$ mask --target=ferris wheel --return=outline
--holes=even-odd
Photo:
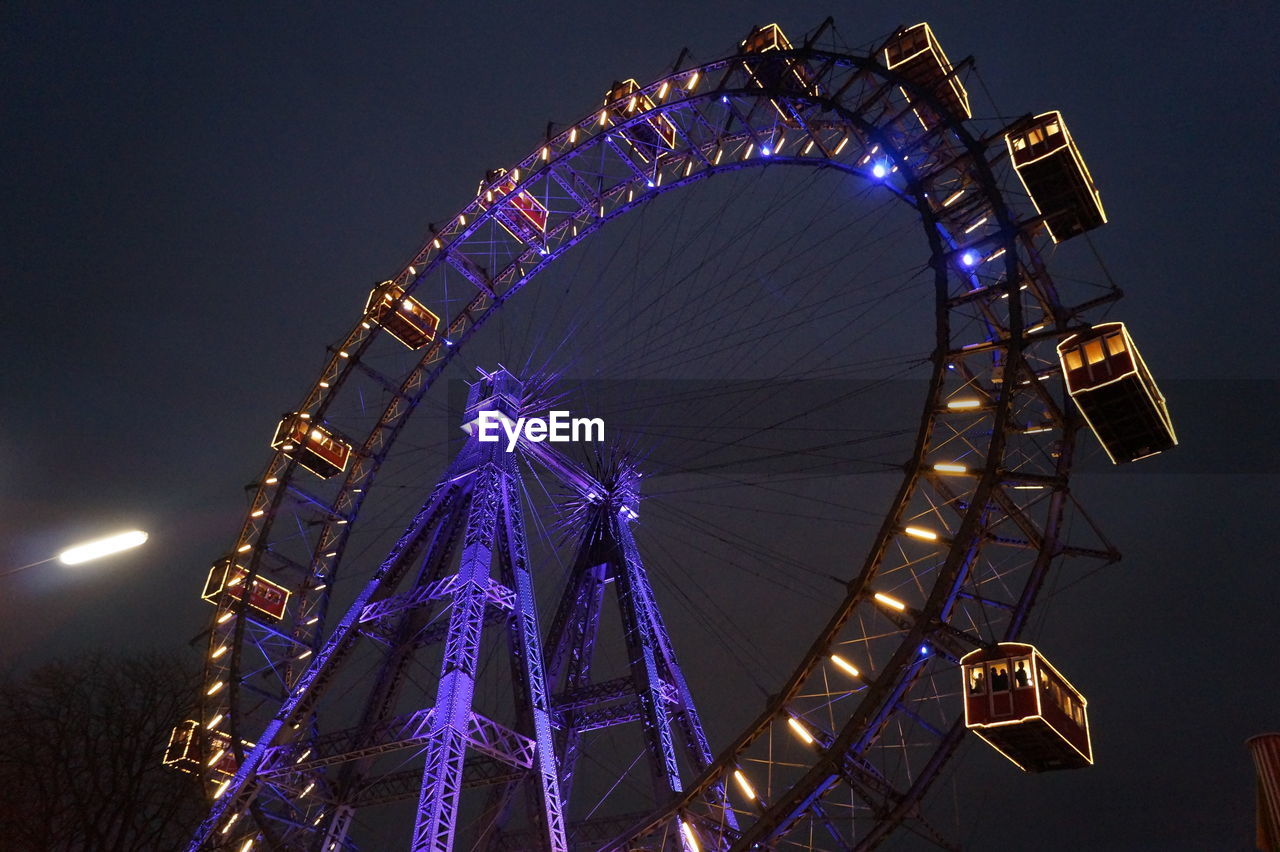
[[[353,321],[301,401],[280,419],[234,548],[210,570],[202,595],[213,605],[201,714],[175,731],[165,761],[204,776],[212,806],[190,849],[867,849],[901,828],[946,848],[925,796],[970,730],[1028,772],[1091,764],[1086,699],[1037,647],[1021,641],[1043,585],[1070,560],[1112,562],[1119,556],[1067,490],[1080,430],[1093,431],[1113,463],[1133,462],[1177,443],[1165,403],[1125,324],[1095,318],[1121,295],[1108,280],[1052,280],[1045,261],[1058,245],[1106,223],[1099,193],[1061,114],[1053,111],[1005,122],[975,116],[965,83],[971,62],[951,63],[927,23],[902,29],[860,51],[835,43],[830,21],[794,45],[776,25],[754,28],[729,57],[677,67],[652,83],[615,82],[592,113],[553,131],[516,164],[486,172],[475,197],[437,228],[399,273],[350,305]],[[622,440],[575,454],[532,436],[484,442],[481,428],[548,413],[572,401],[613,426],[639,410]],[[728,611],[748,584],[773,584],[805,601],[785,630]],[[849,403],[893,421],[860,428],[840,420],[788,450],[774,444]],[[672,207],[667,193],[731,172],[723,205]],[[902,422],[892,402],[867,395],[907,374],[914,383],[916,422]],[[580,264],[591,244],[605,245],[615,221],[642,221],[598,269]],[[693,438],[654,418],[691,405],[717,415]],[[871,252],[911,245],[912,261],[899,273],[854,263]],[[881,481],[855,508],[846,477],[870,471]],[[865,536],[846,546],[833,514],[859,513]],[[775,541],[821,504],[815,535]],[[798,193],[817,197],[807,221],[785,221]],[[754,695],[729,688],[733,660],[759,688]],[[802,380],[818,400],[783,401],[778,390]],[[766,175],[763,205],[739,182],[748,173]],[[773,269],[806,265],[802,283],[777,284]],[[775,513],[776,526],[727,519],[746,510]],[[738,266],[724,267],[724,247],[745,244]],[[465,403],[447,385],[468,376]],[[788,459],[783,477],[758,465]]]

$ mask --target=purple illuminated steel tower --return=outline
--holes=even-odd
[[[279,835],[263,839],[282,849],[352,849],[347,836],[357,809],[391,800],[419,781],[411,848],[415,852],[447,852],[459,841],[464,789],[491,789],[477,829],[486,848],[535,848],[559,851],[599,842],[633,816],[582,823],[573,837],[565,816],[582,737],[591,731],[639,720],[651,770],[654,806],[682,791],[681,766],[699,773],[712,761],[709,747],[654,598],[630,525],[638,518],[639,475],[629,461],[614,459],[595,477],[551,447],[521,437],[514,452],[503,441],[482,441],[476,423],[483,413],[511,422],[527,414],[523,384],[501,367],[472,384],[463,421],[469,438],[417,516],[302,674],[276,717],[221,792],[190,848],[208,848],[263,792],[285,800],[304,797],[319,783],[334,806],[311,825],[292,823],[271,806]],[[565,524],[581,541],[548,636],[549,657],[545,661],[522,509],[521,459],[545,468],[572,494],[565,507]],[[334,731],[318,723],[316,701],[361,640],[384,645],[383,662],[356,725]],[[509,705],[516,723],[508,725],[477,711],[475,697],[485,632],[505,632],[512,683]],[[597,682],[591,672],[606,587],[616,588],[630,674]],[[405,715],[392,712],[407,692],[405,673],[415,653],[443,640],[433,703]],[[411,747],[426,756],[421,770],[376,778],[372,765],[382,756]],[[528,820],[517,832],[501,831],[517,792],[523,787]],[[414,583],[404,582],[412,565],[419,565]]]

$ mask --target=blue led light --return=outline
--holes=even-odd
[[[876,162],[872,168],[872,173],[875,178],[882,179],[889,173],[889,167],[882,162]]]
[[[974,266],[979,261],[979,257],[974,251],[966,251],[961,255],[961,260],[964,265],[970,267]]]
[[[929,648],[927,644],[920,646],[920,655],[927,655],[929,652]]]
[[[767,157],[771,155],[772,151],[769,147],[766,146],[761,148],[762,157],[763,156]]]
[[[655,183],[652,179],[647,181],[647,186],[651,188],[655,187]]]

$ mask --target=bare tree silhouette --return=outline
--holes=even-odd
[[[198,674],[177,655],[152,654],[121,658],[99,653],[82,659],[50,663],[22,674],[0,676],[0,825],[0,847],[17,852],[117,852],[180,848],[205,808],[196,776],[166,770],[161,759],[171,731],[194,704]]]

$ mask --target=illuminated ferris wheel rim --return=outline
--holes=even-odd
[[[415,404],[479,327],[531,280],[570,248],[608,222],[638,207],[662,193],[726,171],[779,164],[833,168],[877,182],[919,211],[928,198],[891,185],[870,165],[855,166],[849,162],[820,156],[798,156],[773,152],[715,164],[665,184],[638,173],[630,186],[613,187],[611,195],[642,186],[647,191],[595,218],[552,250],[531,246],[493,279],[512,282],[506,290],[478,285],[476,295],[443,326],[451,334],[437,339],[401,384],[401,395],[387,410],[402,409],[404,399]],[[458,255],[450,253],[494,218],[497,207],[482,204],[483,191],[426,242],[417,255],[389,284],[410,299],[433,270],[449,264]],[[331,347],[330,359],[298,410],[319,421],[346,381],[359,366],[360,356],[382,328],[370,325],[366,311],[339,347]],[[557,144],[575,138],[579,129],[600,126],[599,111],[593,112],[520,161],[512,171],[523,176],[508,194],[520,194],[560,163],[553,159],[528,174],[520,171],[538,163]],[[732,66],[742,54],[671,74],[640,90],[641,96],[657,92],[672,83],[703,82],[711,73]],[[263,493],[280,495],[294,471],[294,462],[284,450],[277,450],[260,482],[255,508]],[[875,71],[891,78],[893,84],[908,87],[912,84],[876,66],[873,59],[805,49],[795,53]],[[770,100],[767,92],[749,89],[717,90],[687,95],[679,104],[731,99]],[[354,455],[380,463],[391,442],[380,440],[383,423],[391,419],[385,414]],[[265,532],[270,521],[256,521],[253,508],[237,543],[237,552],[256,552],[254,532]],[[370,489],[352,490],[375,472],[353,470],[344,483],[343,496],[358,506]],[[573,154],[583,154],[612,139],[609,132],[585,133]],[[1017,240],[1017,228],[1007,219],[1009,234],[1001,243],[983,241],[989,253],[1002,256]],[[648,121],[657,110],[638,114],[619,124],[609,123],[608,130],[622,132]],[[823,98],[789,94],[790,98],[827,107],[848,120],[855,117]],[[946,126],[976,146],[962,125],[948,117]],[[1021,336],[1021,328],[1012,328],[1009,340],[991,342],[993,347],[1013,345]],[[906,160],[894,163],[891,170],[910,176],[914,167]],[[967,249],[961,247],[942,253],[958,259]],[[1016,265],[1016,254],[1010,253],[1006,266]],[[335,521],[355,519],[335,513]],[[682,86],[669,86],[671,91],[686,91]],[[874,134],[875,127],[867,125],[862,129]],[[933,242],[934,233],[926,229],[926,236]],[[515,270],[524,274],[512,280]],[[1064,336],[1045,333],[1043,338]]]
[[[720,72],[726,80],[753,56],[745,53],[674,73],[631,93],[632,104],[648,99],[654,105],[614,122],[608,103],[536,149],[508,173],[515,176],[495,203],[482,192],[434,235],[391,284],[407,300],[421,299],[434,272],[443,270],[470,280],[476,292],[444,324],[445,334],[427,346],[420,363],[406,374],[388,408],[352,457],[354,461],[332,503],[308,573],[315,579],[301,588],[291,633],[298,635],[310,596],[323,608],[349,530],[385,456],[420,398],[474,333],[515,293],[568,249],[607,222],[666,191],[723,171],[777,163],[835,167],[885,184],[920,213],[935,266],[939,344],[913,460],[859,576],[789,680],[757,720],[686,794],[685,802],[733,764],[735,755],[789,706],[806,675],[828,655],[831,638],[859,604],[874,599],[877,560],[896,536],[922,534],[903,527],[900,515],[924,477],[935,475],[925,469],[926,440],[938,416],[948,411],[944,397],[947,373],[970,358],[1001,352],[1016,369],[1025,344],[1061,339],[1079,329],[1065,325],[1068,314],[1051,286],[1036,295],[1047,300],[1059,327],[1027,333],[1018,285],[1024,253],[1034,250],[1026,222],[1019,224],[1006,203],[986,158],[987,143],[976,141],[960,119],[908,79],[881,66],[876,57],[849,56],[807,46],[770,56],[821,65],[829,76],[837,69],[875,76],[911,95],[912,110],[933,109],[939,124],[922,135],[953,134],[961,151],[955,167],[976,167],[980,194],[995,217],[996,234],[962,243],[944,229],[927,190],[939,180],[893,144],[893,135],[836,100],[818,94],[742,86],[699,89]],[[737,116],[742,126],[706,142],[673,149],[651,159],[652,172],[636,166],[630,180],[620,181],[571,212],[547,206],[543,242],[513,249],[510,261],[491,277],[465,254],[467,243],[511,209],[501,201],[535,194],[541,184],[559,180],[575,160],[634,146],[633,137],[660,117],[680,130],[690,125],[677,119],[721,107]],[[937,576],[959,578],[963,556],[977,532],[976,506],[985,505],[1003,470],[1004,432],[1010,418],[1012,383],[1006,382],[984,402],[994,425],[981,470],[965,469],[978,477],[970,510],[949,539],[949,557]],[[249,555],[246,585],[257,579],[273,518],[299,465],[283,447],[276,452],[260,482],[235,551]],[[361,367],[361,357],[385,327],[366,311],[331,357],[298,411],[318,426],[346,383]],[[956,347],[951,339],[951,314],[960,306],[1007,295],[1008,332]],[[909,657],[947,606],[952,584],[937,581],[916,625],[903,639],[901,674],[912,675]],[[228,691],[233,748],[239,751],[242,738],[235,709],[240,648],[246,619],[236,618]],[[969,252],[980,252],[980,262],[1002,260],[1004,287],[979,296]],[[1048,534],[1012,625],[1021,626],[1056,539]],[[817,110],[833,119],[805,121],[790,139],[780,101],[799,119]],[[1062,428],[1058,474],[1065,484],[1074,429]],[[247,612],[245,602],[236,598],[227,611]],[[885,681],[886,694],[902,685]],[[764,124],[772,129],[762,145]],[[670,177],[671,165],[685,173]]]

